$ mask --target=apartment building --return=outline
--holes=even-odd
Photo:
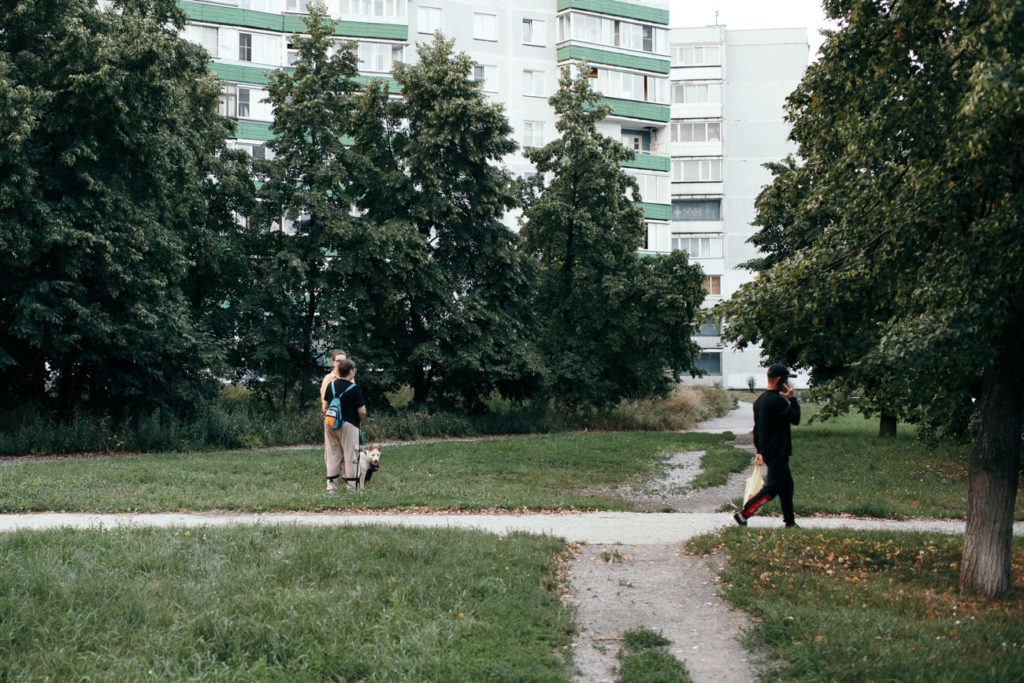
[[[586,61],[596,89],[612,110],[599,129],[638,152],[624,167],[638,181],[647,224],[645,252],[656,254],[684,248],[706,270],[709,306],[734,291],[749,274],[736,267],[753,256],[745,240],[752,233],[753,198],[769,177],[759,165],[787,154],[781,104],[799,80],[807,61],[807,31],[727,31],[723,26],[670,30],[669,0],[383,0],[325,0],[329,15],[338,22],[335,32],[340,41],[356,41],[362,79],[389,78],[393,63],[415,59],[415,43],[430,41],[436,30],[455,40],[457,50],[468,53],[475,62],[472,75],[487,96],[503,104],[522,147],[540,146],[556,138],[555,116],[546,100],[555,92],[561,67]],[[237,139],[230,143],[256,157],[266,157],[272,111],[264,99],[268,71],[287,67],[297,58],[289,37],[302,29],[308,0],[178,0],[190,20],[183,36],[204,46],[213,57],[210,69],[225,83],[220,112],[237,120]],[[717,325],[707,325],[700,333],[701,364],[709,373],[702,381],[743,388],[751,376],[764,383],[756,351],[736,352],[722,346]],[[513,173],[528,174],[534,169],[520,152],[504,160]]]
[[[788,125],[783,119],[785,98],[796,88],[807,65],[809,47],[806,29],[728,30],[722,25],[697,28],[674,28],[671,33],[671,108],[670,139],[672,203],[670,249],[684,249],[705,270],[706,308],[731,295],[744,283],[753,279],[753,274],[739,266],[756,256],[756,250],[747,241],[754,232],[754,199],[772,177],[763,165],[795,151],[795,145],[787,141]],[[705,323],[695,338],[702,349],[698,363],[708,374],[693,382],[737,388],[767,384],[758,348],[739,351],[721,343],[722,320]],[[801,376],[794,384],[804,387],[809,378]],[[658,243],[659,252],[667,245]]]

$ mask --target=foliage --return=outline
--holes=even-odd
[[[759,206],[762,224],[787,223],[778,227],[782,243],[793,247],[721,309],[731,322],[725,336],[744,344],[760,340],[772,358],[811,369],[831,397],[830,410],[841,413],[857,395],[861,411],[921,419],[926,405],[934,423],[951,414],[964,426],[972,399],[977,399],[978,429],[972,467],[972,500],[964,562],[964,588],[997,597],[1008,590],[1010,525],[1018,481],[1024,401],[1024,361],[1019,340],[1024,330],[1024,243],[1019,239],[1024,204],[1024,78],[1019,27],[1024,19],[1024,2],[905,0],[896,4],[872,0],[827,1],[828,14],[841,23],[787,104],[800,161],[781,170]]]
[[[214,388],[208,370],[217,366],[219,350],[208,333],[210,295],[192,298],[189,289],[207,265],[194,243],[215,238],[209,231],[225,218],[206,179],[229,163],[216,160],[231,125],[217,114],[218,87],[207,71],[205,54],[175,34],[185,16],[170,2],[123,2],[101,11],[89,0],[61,2],[5,3],[0,11],[0,244],[0,370],[6,405],[25,403],[68,411],[76,404],[96,413],[129,414],[143,406],[171,406],[181,411]]]
[[[683,252],[648,260],[637,255],[645,228],[642,210],[630,197],[639,198],[636,182],[618,166],[633,154],[618,142],[599,134],[595,125],[609,113],[590,84],[587,69],[581,66],[575,79],[567,69],[561,75],[558,91],[549,101],[559,118],[556,126],[561,136],[544,147],[525,150],[538,171],[528,191],[522,231],[529,252],[539,258],[541,266],[533,307],[537,312],[537,340],[546,375],[548,394],[571,407],[586,404],[601,406],[613,405],[622,398],[639,398],[667,392],[669,385],[666,367],[674,372],[691,370],[698,350],[692,339],[692,323],[703,298],[701,269],[688,263]]]
[[[501,222],[506,212],[516,206],[511,177],[499,161],[517,148],[502,106],[489,102],[477,82],[470,79],[472,63],[467,55],[453,52],[453,42],[437,35],[432,43],[419,45],[416,64],[396,64],[393,74],[403,93],[401,100],[390,100],[382,83],[369,87],[360,102],[359,121],[354,148],[368,160],[358,204],[372,221],[411,228],[419,241],[409,240],[414,266],[385,295],[391,309],[386,328],[375,330],[382,340],[366,339],[366,348],[393,378],[390,386],[412,385],[416,403],[453,397],[476,409],[495,388],[507,395],[525,396],[528,388],[522,380],[538,373],[522,322],[529,312],[523,293],[530,289],[530,265],[518,247],[518,237]]]
[[[729,528],[716,539],[724,543],[729,560],[722,574],[724,597],[736,606],[757,615],[749,636],[750,644],[780,664],[772,676],[781,680],[919,680],[942,681],[974,680],[1015,681],[1024,666],[1024,643],[1020,626],[1024,613],[1024,599],[1019,589],[1024,570],[1024,545],[1015,541],[1012,562],[1017,592],[1003,603],[958,595],[957,572],[964,539],[957,536],[849,531],[819,533],[805,530],[758,530]],[[700,541],[693,550],[706,549],[707,541]]]
[[[261,180],[258,210],[253,213],[245,244],[250,261],[244,292],[235,304],[239,339],[235,364],[240,377],[255,376],[262,380],[254,385],[275,393],[283,405],[297,383],[301,397],[309,399],[315,391],[313,379],[320,369],[314,355],[338,336],[338,320],[332,297],[342,290],[346,262],[334,258],[350,249],[355,227],[350,212],[352,200],[350,169],[355,163],[342,138],[351,128],[357,61],[352,44],[344,44],[333,55],[333,25],[322,5],[314,4],[304,21],[308,35],[294,35],[290,38],[299,56],[291,70],[274,70],[268,77],[268,100],[275,108],[269,144],[274,159],[254,163]]]
[[[565,681],[567,664],[562,648],[570,644],[573,627],[569,608],[561,603],[557,567],[563,543],[548,536],[382,528],[278,528],[258,526],[233,528],[86,530],[5,533],[0,541],[4,562],[0,570],[0,613],[8,635],[0,649],[0,671],[5,679],[132,680],[155,677],[165,680],[496,680],[511,672],[530,681]]]

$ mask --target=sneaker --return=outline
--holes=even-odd
[[[785,523],[785,527],[788,528],[800,528],[798,524],[795,521],[791,522]]]
[[[337,479],[331,479],[333,480],[328,480],[327,485],[327,492],[331,493],[337,491],[339,487]]]
[[[741,526],[747,526],[747,521],[743,518],[739,512],[733,513],[733,518],[736,523]]]

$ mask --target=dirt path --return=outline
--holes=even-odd
[[[643,628],[656,631],[672,642],[668,650],[684,663],[694,682],[738,683],[756,680],[758,664],[738,641],[749,621],[745,613],[731,608],[717,593],[723,556],[695,557],[685,554],[682,543],[656,544],[579,544],[569,575],[570,587],[569,599],[577,608],[578,633],[574,641],[575,680],[584,683],[616,680],[617,655],[624,631]],[[699,474],[701,451],[676,454],[670,460],[667,476],[655,485],[631,494],[639,509],[654,510],[670,507],[679,512],[714,512],[742,493],[746,473],[732,475],[724,486],[692,491],[686,484]]]

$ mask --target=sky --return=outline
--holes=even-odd
[[[829,26],[819,0],[670,0],[670,27],[714,25],[717,13],[717,23],[725,25],[727,29],[784,28],[807,28],[812,61],[822,41],[818,30]]]

